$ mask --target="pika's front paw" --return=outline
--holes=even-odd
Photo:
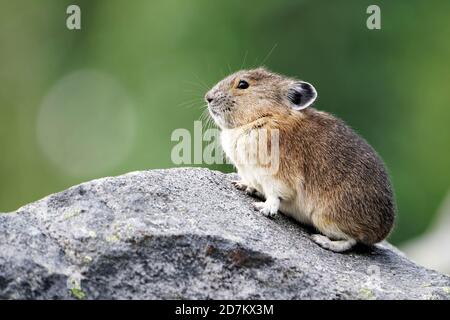
[[[255,189],[256,188],[251,187],[248,186],[245,190],[246,193],[251,196],[257,196],[261,194]]]
[[[247,185],[245,182],[241,181],[232,181],[232,183],[238,190],[245,191],[245,193],[251,196],[254,196],[261,197],[262,195],[258,190],[252,187]]]
[[[254,208],[267,217],[272,218],[276,217],[278,213],[278,208],[277,208],[273,206],[269,203],[265,202],[254,202],[253,204]]]
[[[239,180],[235,180],[231,182],[238,190],[242,190],[243,191],[247,189],[248,188],[249,188],[243,181]]]

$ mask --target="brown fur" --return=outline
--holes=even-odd
[[[248,130],[260,128],[279,130],[280,165],[276,177],[297,193],[301,193],[314,200],[315,204],[311,216],[312,225],[326,234],[326,230],[336,228],[361,243],[372,244],[381,241],[388,236],[393,226],[395,215],[395,206],[392,189],[384,164],[372,147],[341,120],[327,113],[318,111],[311,107],[299,111],[292,108],[287,97],[289,88],[299,81],[258,68],[254,70],[237,72],[222,81],[208,93],[215,101],[209,107],[214,118],[222,128],[244,128]],[[238,83],[242,78],[250,84],[249,90],[236,89]]]

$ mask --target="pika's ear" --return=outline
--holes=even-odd
[[[299,81],[293,84],[288,90],[287,96],[292,108],[296,110],[301,110],[306,108],[312,104],[316,100],[317,96],[317,92],[313,85],[307,82]]]

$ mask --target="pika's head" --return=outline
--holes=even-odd
[[[316,90],[310,83],[289,78],[273,73],[264,68],[249,70],[241,70],[227,77],[214,86],[205,96],[209,111],[216,123],[222,128],[234,128],[245,125],[264,117],[276,117],[277,115],[288,114],[302,110],[311,105],[315,100],[317,96]]]

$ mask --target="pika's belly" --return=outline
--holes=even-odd
[[[313,211],[312,207],[314,207],[300,195],[296,195],[298,196],[291,200],[282,200],[280,203],[280,207],[279,211],[284,214],[292,218],[301,223],[308,225],[312,225],[312,221],[311,216]]]

